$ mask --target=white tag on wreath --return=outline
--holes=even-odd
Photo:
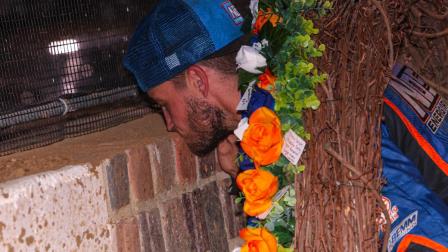
[[[284,142],[282,150],[282,153],[292,164],[297,165],[300,158],[306,145],[306,142],[301,138],[294,132],[294,131],[290,130],[284,135]]]
[[[292,185],[287,185],[277,192],[273,198],[273,202],[278,201],[290,190],[291,186]]]
[[[258,219],[262,220],[266,219],[266,218],[272,210],[273,208],[273,204],[268,210],[256,216]]]
[[[241,141],[243,139],[244,133],[249,126],[248,122],[248,118],[246,117],[244,117],[239,123],[237,129],[234,130],[234,133],[237,138]]]
[[[248,105],[250,101],[253,91],[253,87],[256,82],[254,79],[249,85],[240,101],[237,107],[237,111],[243,111],[247,110]]]
[[[252,27],[255,24],[258,17],[258,10],[259,0],[251,0],[250,5],[251,13],[253,17],[252,23]]]
[[[272,200],[273,203],[280,200],[289,190],[291,186],[289,185],[287,186],[286,186],[277,192],[274,196]],[[272,205],[269,209],[262,213],[257,216],[256,217],[261,220],[267,219],[266,218],[272,210],[274,205]]]

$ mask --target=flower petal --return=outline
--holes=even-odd
[[[263,73],[257,68],[261,68],[266,67],[267,64],[266,59],[261,53],[254,48],[249,46],[242,46],[238,52],[236,58],[237,68],[241,68],[248,72],[255,74],[259,74]]]

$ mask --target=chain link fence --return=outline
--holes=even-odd
[[[36,1],[14,0],[1,0],[0,8],[0,156],[50,144],[64,139],[105,129],[142,116],[155,110],[139,92],[132,77],[122,66],[122,58],[126,50],[128,41],[139,20],[149,11],[154,1],[132,0],[48,0]]]

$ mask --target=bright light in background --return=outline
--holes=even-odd
[[[49,50],[50,54],[55,55],[70,53],[75,52],[79,50],[79,42],[73,39],[69,39],[67,40],[57,41],[51,42],[49,46]]]

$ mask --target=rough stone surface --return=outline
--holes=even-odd
[[[114,239],[115,231],[115,225],[109,225],[106,198],[106,191],[101,178],[102,169],[89,167],[85,165],[67,167],[59,170],[39,174],[0,184],[0,251],[116,251]]]
[[[171,189],[175,183],[175,164],[173,152],[172,144],[168,137],[164,138],[154,138],[153,143],[147,146],[149,151],[153,177],[155,193],[158,194],[167,191]]]
[[[216,156],[216,151],[212,151],[212,152],[203,157],[200,157],[199,160],[199,171],[201,178],[207,178],[214,174],[216,170],[217,163]]]
[[[117,225],[116,231],[117,233],[117,244],[118,252],[140,252],[139,229],[137,220],[134,216],[133,218],[120,221]]]
[[[228,194],[228,190],[231,184],[231,179],[226,179],[217,182],[219,190],[219,196],[221,203],[223,207],[223,214],[224,220],[226,227],[228,238],[231,239],[239,237],[239,230],[243,228],[245,223],[245,219],[244,214],[242,208],[242,204],[236,204],[235,201],[236,196]]]
[[[119,154],[114,157],[106,168],[106,175],[108,184],[109,194],[111,209],[116,210],[127,205],[130,201],[129,196],[129,183],[127,167],[127,157],[123,154]]]
[[[191,233],[187,225],[185,214],[185,209],[183,204],[182,199],[174,199],[162,203],[161,218],[162,228],[164,231],[166,244],[166,251],[195,251],[194,238],[194,233]]]
[[[180,136],[173,136],[173,141],[175,152],[176,168],[176,172],[178,180],[180,184],[190,184],[195,182],[197,177],[196,166],[196,156],[190,152],[187,145],[183,141]]]
[[[160,216],[159,209],[156,208],[148,212],[144,212],[139,214],[139,226],[140,234],[141,252],[161,252],[166,251],[165,248],[164,239],[162,229]]]
[[[128,173],[129,177],[130,187],[131,194],[133,199],[137,201],[143,201],[154,197],[153,181],[151,168],[148,150],[143,147],[135,148],[127,151],[128,159]]]

